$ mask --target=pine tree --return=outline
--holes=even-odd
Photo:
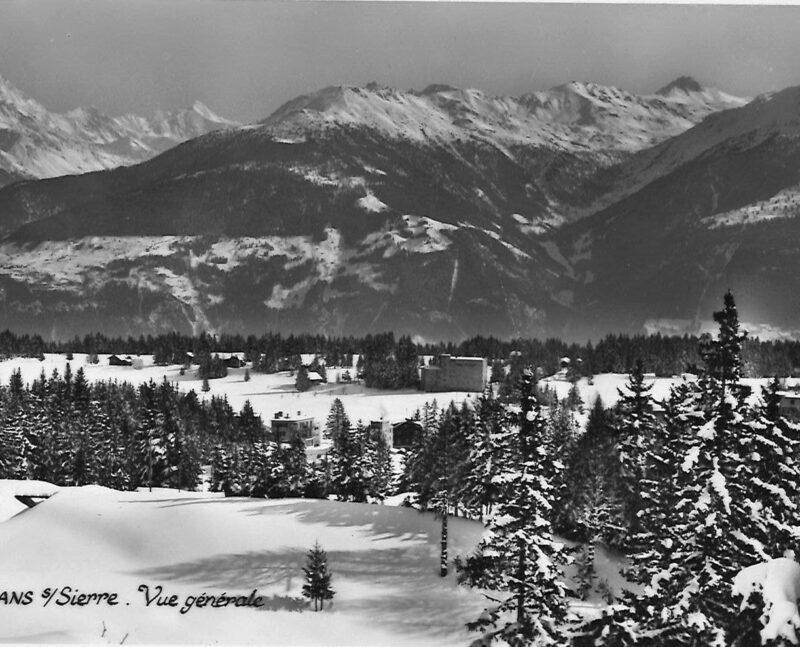
[[[373,444],[365,427],[360,421],[354,430],[345,428],[333,438],[333,445],[328,455],[328,459],[330,466],[330,484],[332,493],[336,494],[339,500],[359,502],[366,502],[370,492],[374,461]]]
[[[349,432],[350,422],[347,416],[342,402],[339,398],[335,398],[331,405],[331,409],[327,418],[325,428],[323,432],[323,438],[334,440],[340,433]]]
[[[559,573],[561,546],[553,540],[549,518],[550,510],[551,487],[546,475],[548,458],[544,448],[546,422],[534,394],[533,376],[526,372],[521,381],[521,412],[512,414],[513,426],[505,433],[501,472],[498,479],[501,489],[494,512],[489,518],[488,533],[480,543],[476,552],[464,561],[456,560],[461,582],[493,591],[490,598],[499,604],[484,612],[480,618],[467,626],[474,630],[488,630],[484,637],[486,641],[498,638],[512,645],[559,645],[564,643],[562,627],[566,613],[564,586]]]
[[[729,291],[724,294],[724,305],[721,311],[713,313],[713,320],[720,325],[716,339],[706,335],[701,338],[700,347],[700,354],[705,364],[704,378],[706,379],[705,388],[708,396],[716,396],[721,411],[729,412],[730,402],[726,397],[731,388],[735,391],[734,396],[739,395],[741,388],[739,381],[742,376],[742,349],[747,333],[739,329],[738,313],[732,293]]]
[[[211,477],[210,490],[213,492],[223,492],[226,496],[230,496],[231,492],[230,482],[231,478],[231,459],[226,447],[218,443],[213,450],[211,462]]]
[[[598,396],[591,408],[584,433],[577,437],[571,450],[556,455],[566,457],[566,466],[563,477],[557,473],[553,475],[552,482],[560,487],[554,493],[554,509],[553,518],[557,531],[577,539],[584,540],[588,539],[579,520],[587,500],[598,481],[604,483],[604,492],[611,498],[617,499],[616,494],[619,488],[619,459],[614,443],[613,419]],[[562,408],[566,415],[571,411],[565,403]],[[619,517],[619,510],[614,510],[614,518]]]
[[[325,600],[331,600],[335,594],[331,586],[331,574],[328,569],[327,555],[317,541],[314,547],[308,552],[306,565],[303,569],[305,576],[305,582],[302,588],[303,596],[314,602],[314,611],[323,610]]]
[[[645,384],[642,361],[638,359],[623,389],[618,389],[619,399],[616,408],[616,421],[615,428],[619,453],[620,482],[623,505],[623,517],[627,535],[635,535],[639,530],[639,514],[641,507],[640,487],[645,475],[646,454],[647,448],[651,446],[657,423],[654,412],[651,394],[652,384]]]
[[[499,400],[493,397],[491,390],[487,390],[477,402],[475,416],[475,428],[471,441],[471,449],[467,458],[467,472],[464,479],[462,502],[467,512],[482,519],[491,513],[498,496],[498,485],[494,477],[498,476],[500,443],[503,432],[503,425],[506,419],[506,413]]]
[[[264,438],[266,433],[261,417],[256,414],[249,400],[246,400],[237,418],[238,437],[248,442],[253,443]]]
[[[575,514],[576,488],[585,479],[585,473],[577,470],[583,470],[584,460],[587,456],[585,446],[579,446],[578,426],[574,413],[555,396],[550,400],[547,425],[548,433],[546,446],[550,455],[556,458],[553,464],[558,468],[552,478],[551,482],[553,493],[551,521],[556,532],[567,535],[575,533],[576,527]],[[596,454],[597,450],[594,446],[589,451],[589,456]],[[587,430],[595,428],[593,424]]]
[[[308,374],[307,367],[300,365],[297,370],[295,383],[295,387],[298,392],[305,392],[310,388],[311,384]]]
[[[595,472],[590,482],[590,486],[584,493],[577,521],[582,530],[582,534],[587,538],[580,555],[581,559],[578,565],[578,593],[580,598],[585,600],[593,586],[596,573],[595,566],[595,559],[596,549],[599,544],[605,543],[610,532],[615,511],[613,504],[606,493],[605,480],[601,474]]]
[[[393,474],[391,449],[384,438],[383,434],[377,434],[374,439],[374,455],[373,474],[370,491],[370,495],[382,503],[384,499],[392,493],[392,486]]]
[[[267,493],[269,497],[279,498],[286,497],[299,497],[303,496],[307,486],[309,475],[309,466],[307,462],[305,444],[302,438],[294,436],[287,447],[281,446],[276,449],[274,461],[272,465],[271,485]]]
[[[732,295],[726,293],[724,310],[714,314],[720,328],[717,338],[704,337],[700,351],[707,365],[699,381],[675,386],[666,407],[665,425],[656,427],[647,455],[645,476],[641,486],[640,531],[634,538],[633,575],[645,588],[642,597],[629,597],[604,618],[610,636],[618,630],[630,633],[632,619],[667,644],[724,644],[734,640],[740,616],[730,593],[730,582],[740,569],[773,556],[796,544],[798,478],[793,456],[796,444],[782,432],[780,420],[769,420],[776,413],[765,406],[760,412],[746,401],[748,391],[741,383],[741,348],[745,334],[739,331],[738,317]]]

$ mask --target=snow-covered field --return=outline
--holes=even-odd
[[[277,411],[294,414],[298,412],[315,417],[320,424],[324,424],[334,398],[341,398],[351,422],[377,420],[382,417],[395,423],[411,416],[427,402],[436,400],[439,406],[446,406],[452,401],[458,404],[476,395],[464,392],[427,393],[410,389],[397,391],[369,389],[360,384],[335,384],[335,377],[340,369],[328,370],[329,383],[315,387],[303,393],[298,393],[295,388],[295,378],[288,373],[266,374],[250,371],[251,380],[245,382],[244,377],[245,369],[229,369],[226,377],[209,381],[210,390],[206,395],[201,391],[202,381],[198,379],[196,366],[186,372],[185,376],[180,376],[180,365],[154,366],[151,356],[143,356],[144,368],[108,366],[108,355],[101,355],[99,365],[86,364],[86,355],[76,353],[70,364],[74,374],[82,366],[89,381],[116,380],[139,384],[152,379],[159,382],[165,378],[186,392],[193,388],[201,398],[213,395],[226,395],[232,407],[238,412],[246,400],[250,401],[256,413],[261,415],[266,425]],[[67,361],[64,355],[46,353],[44,361],[28,358],[18,358],[0,362],[0,383],[7,384],[12,372],[19,368],[26,383],[38,378],[43,370],[48,377],[54,369],[63,374]]]
[[[476,618],[485,605],[479,592],[456,585],[454,574],[443,579],[438,576],[439,522],[432,516],[409,508],[312,500],[223,499],[207,494],[157,490],[151,492],[123,493],[94,486],[62,489],[44,502],[0,523],[0,591],[31,592],[28,604],[0,604],[0,642],[140,643],[375,645],[465,645],[472,639],[463,624]],[[315,614],[300,600],[306,553],[316,541],[327,551],[335,596],[331,607]],[[467,553],[477,544],[483,527],[478,523],[452,518],[450,525],[450,555]],[[197,607],[198,595],[250,596],[255,588],[262,607]],[[117,594],[115,606],[104,600],[80,606],[70,604],[80,592]],[[0,500],[9,498],[18,484],[0,481]],[[146,595],[154,599],[160,586],[160,603],[175,595],[176,606],[148,603]],[[194,595],[195,606],[181,613]]]
[[[577,384],[579,393],[585,405],[591,406],[599,395],[605,407],[613,406],[619,398],[618,389],[623,389],[628,380],[628,375],[615,373],[594,375],[591,380],[584,378],[580,379]],[[651,394],[656,401],[661,401],[669,399],[671,387],[686,379],[697,379],[688,375],[684,377],[678,376],[667,378],[661,377],[646,379],[646,383],[652,384]],[[571,382],[563,380],[545,378],[539,383],[542,387],[546,386],[555,391],[561,399],[567,397],[572,386]],[[762,387],[769,383],[769,378],[754,378],[752,379],[743,379],[742,383],[751,387],[752,392],[751,399],[754,400],[760,397]]]
[[[287,372],[267,375],[250,370],[251,380],[244,382],[245,369],[229,369],[227,377],[209,381],[210,392],[202,393],[202,381],[197,378],[196,366],[180,376],[180,365],[154,366],[151,356],[142,356],[144,368],[108,366],[108,355],[101,355],[99,364],[87,364],[85,354],[75,354],[70,364],[74,373],[82,366],[89,381],[116,380],[139,384],[152,379],[159,382],[165,378],[184,391],[194,390],[202,398],[214,395],[225,396],[237,412],[248,399],[267,425],[275,412],[310,415],[323,426],[335,397],[341,399],[351,422],[385,419],[398,422],[410,417],[427,402],[435,401],[440,407],[475,400],[479,394],[463,392],[428,393],[410,389],[396,391],[369,389],[360,384],[336,384],[335,379],[344,369],[328,370],[329,383],[317,386],[300,394],[295,389],[295,378]],[[19,368],[26,383],[37,379],[43,371],[49,376],[56,369],[62,374],[67,363],[64,355],[46,353],[44,361],[28,358],[18,358],[0,362],[0,383],[7,384],[12,372]],[[583,402],[589,407],[599,395],[607,408],[618,400],[618,389],[624,386],[628,378],[626,374],[597,374],[590,380],[583,378],[577,384]],[[652,379],[652,395],[657,400],[668,399],[671,386],[681,381],[682,377]],[[539,384],[552,388],[562,399],[568,395],[571,385],[568,381],[545,378]],[[768,379],[743,379],[753,390],[752,399],[757,398]]]

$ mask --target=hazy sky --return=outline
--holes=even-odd
[[[507,4],[493,3],[298,2],[209,0],[1,0],[0,5],[0,75],[53,110],[63,111],[90,103],[111,114],[187,107],[198,98],[222,115],[247,122],[264,118],[286,100],[328,85],[378,83],[397,87],[421,89],[434,82],[481,89],[491,94],[518,94],[574,80],[589,80],[638,92],[651,92],[683,73],[735,94],[751,95],[800,83],[800,6]]]

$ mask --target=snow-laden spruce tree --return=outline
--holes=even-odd
[[[616,503],[606,490],[606,481],[602,474],[595,472],[587,483],[588,487],[583,490],[579,505],[576,521],[586,541],[578,551],[576,558],[576,592],[581,600],[586,600],[594,587],[597,574],[595,566],[596,549],[598,545],[606,543],[608,537],[615,531]]]
[[[302,588],[302,595],[313,602],[315,611],[323,609],[325,600],[331,600],[335,594],[331,586],[331,574],[328,570],[326,553],[316,541],[315,546],[308,552],[306,565],[303,569],[305,576],[305,582]]]
[[[797,545],[797,501],[800,490],[796,466],[796,442],[789,424],[776,418],[774,409],[768,403],[754,407],[748,400],[749,390],[742,382],[742,347],[745,333],[739,330],[738,314],[732,294],[726,293],[722,310],[713,314],[720,330],[716,338],[704,337],[700,349],[706,367],[699,381],[674,390],[667,410],[666,437],[656,440],[649,461],[650,472],[645,483],[646,501],[642,516],[643,532],[640,553],[634,556],[647,587],[648,628],[657,632],[661,644],[732,644],[741,632],[741,619],[729,588],[735,576],[742,569],[767,559],[781,557],[784,551]]]
[[[638,359],[623,389],[618,389],[619,399],[616,406],[616,422],[615,427],[617,447],[619,454],[619,478],[622,502],[622,514],[627,537],[639,533],[639,513],[642,507],[641,494],[641,484],[645,476],[647,450],[652,446],[657,421],[653,410],[652,385],[645,382],[642,362]]]
[[[704,337],[700,348],[706,367],[698,382],[676,385],[666,406],[664,425],[656,425],[645,459],[645,475],[641,482],[641,503],[638,515],[639,532],[632,537],[633,578],[645,588],[639,596],[630,595],[584,629],[597,645],[630,644],[687,645],[742,644],[743,619],[729,589],[737,572],[758,562],[782,556],[784,551],[797,545],[797,503],[800,490],[796,465],[796,431],[777,415],[773,397],[759,407],[748,402],[749,390],[743,384],[741,351],[745,333],[739,330],[738,316],[732,294],[727,293],[723,309],[713,315],[720,327],[717,338]]]
[[[773,381],[766,389],[760,407],[756,408],[755,417],[749,424],[749,432],[742,441],[741,452],[748,459],[749,485],[749,498],[752,504],[750,519],[752,525],[750,534],[761,548],[759,552],[763,559],[782,557],[788,550],[797,551],[800,546],[800,533],[797,525],[800,519],[800,425],[781,416],[776,404],[779,400],[777,381]]]
[[[309,474],[309,466],[307,461],[305,441],[297,435],[293,435],[288,444],[276,445],[269,467],[269,485],[267,489],[267,497],[272,498],[300,497],[304,495]]]
[[[350,427],[350,422],[345,411],[342,401],[338,398],[334,398],[326,422],[323,433],[323,437],[327,439],[335,439],[340,433],[349,433]]]
[[[374,445],[369,434],[369,430],[359,421],[353,431],[348,427],[344,427],[341,432],[334,436],[333,445],[328,455],[328,459],[330,467],[330,484],[331,492],[336,494],[339,500],[345,501],[366,502],[371,490],[374,465]]]
[[[704,337],[700,351],[707,367],[698,382],[673,389],[666,414],[665,435],[656,433],[652,450],[649,454],[647,479],[644,483],[641,518],[642,532],[637,538],[639,552],[633,557],[640,570],[638,580],[645,585],[646,604],[638,604],[639,619],[659,636],[659,643],[722,645],[734,614],[730,593],[730,582],[739,569],[756,561],[759,549],[748,532],[750,512],[748,493],[750,478],[747,462],[741,450],[748,442],[752,414],[746,402],[747,391],[741,386],[741,347],[745,334],[739,330],[738,318],[732,295],[726,293],[724,310],[713,314],[720,327],[717,338]]]
[[[501,445],[499,441],[503,434],[503,424],[506,416],[504,408],[498,399],[494,398],[491,390],[487,390],[477,401],[475,415],[475,426],[467,461],[467,470],[464,482],[463,501],[467,514],[482,519],[492,511],[498,496],[498,487],[495,479],[500,462],[498,458]]]
[[[563,626],[566,614],[565,591],[559,569],[562,547],[552,536],[550,519],[552,490],[548,477],[550,457],[545,450],[546,422],[535,396],[533,375],[525,371],[520,384],[521,410],[508,412],[507,429],[500,441],[499,465],[494,480],[497,486],[497,500],[487,520],[487,532],[475,552],[465,560],[457,560],[460,581],[488,590],[487,598],[494,603],[475,621],[467,625],[470,629],[484,632],[484,642],[500,639],[511,645],[564,645]]]

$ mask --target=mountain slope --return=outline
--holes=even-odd
[[[18,184],[0,192],[0,211],[6,231],[29,218],[2,246],[6,321],[23,322],[29,303],[39,303],[37,321],[64,334],[88,325],[127,332],[143,327],[176,328],[323,330],[332,334],[388,328],[435,338],[495,331],[516,335],[531,329],[542,330],[544,309],[561,310],[547,291],[556,266],[547,255],[535,259],[525,249],[538,214],[546,212],[546,200],[528,182],[524,169],[496,148],[474,142],[450,147],[393,142],[368,129],[341,129],[293,144],[278,138],[266,127],[222,131],[184,144],[144,164],[103,173]],[[133,257],[108,252],[125,236],[127,249],[139,249],[133,238],[174,236],[172,243]],[[70,248],[85,270],[65,277],[56,259],[68,257]]]
[[[634,157],[626,168],[629,195],[599,213],[556,234],[561,247],[581,285],[576,292],[576,301],[582,303],[583,316],[576,320],[576,331],[584,320],[607,329],[641,330],[644,325],[657,330],[659,321],[683,320],[687,330],[698,323],[699,314],[713,309],[724,291],[730,287],[750,318],[794,330],[797,326],[800,259],[796,253],[800,232],[800,87],[757,98],[747,106],[713,115],[694,128]]]
[[[695,121],[725,105],[744,102],[682,80],[649,97],[638,97],[614,88],[575,83],[517,98],[489,98],[478,92],[435,85],[417,93],[380,88],[331,88],[290,101],[260,124],[213,132],[175,147],[140,165],[78,176],[19,183],[0,192],[0,313],[9,324],[63,337],[88,330],[137,335],[143,330],[308,330],[340,335],[390,329],[431,339],[464,337],[477,334],[543,336],[579,330],[583,317],[592,315],[591,326],[622,321],[594,304],[593,280],[618,311],[633,313],[622,324],[642,328],[642,313],[613,292],[638,280],[615,265],[613,241],[631,231],[647,232],[644,220],[616,233],[613,222],[627,202],[554,235],[547,233],[589,211],[626,176],[632,215],[640,213],[635,199],[679,171],[697,135],[681,141],[681,153],[654,155],[650,143],[669,149]],[[663,260],[669,240],[648,247],[647,268]],[[581,261],[581,245],[591,238],[592,258]],[[715,122],[713,114],[694,129],[701,134]],[[667,202],[657,191],[652,199]]]

